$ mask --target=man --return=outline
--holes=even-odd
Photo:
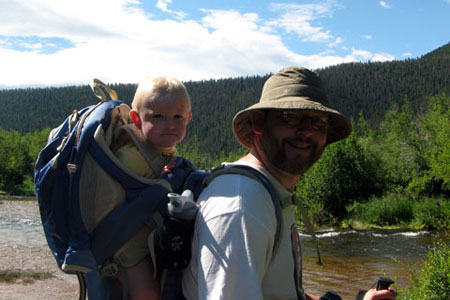
[[[304,68],[288,67],[270,77],[265,83],[259,103],[253,105],[237,113],[233,120],[233,131],[238,141],[251,152],[233,164],[250,166],[263,174],[271,183],[280,199],[281,205],[281,232],[275,248],[274,246],[277,223],[274,206],[269,193],[259,182],[247,176],[235,174],[226,174],[216,177],[201,194],[198,202],[200,206],[196,221],[192,249],[193,255],[190,264],[183,274],[182,290],[186,299],[243,299],[247,300],[270,299],[319,299],[320,297],[304,292],[302,286],[301,255],[294,210],[293,196],[294,188],[301,177],[321,155],[327,145],[347,137],[351,132],[351,124],[341,113],[329,107],[326,97],[321,88],[321,83],[318,75]],[[395,299],[393,291],[376,291],[370,290],[363,299]]]

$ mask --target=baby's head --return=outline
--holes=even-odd
[[[138,87],[131,105],[130,117],[133,122],[142,132],[147,141],[158,147],[162,148],[173,147],[184,138],[186,131],[186,127],[191,119],[191,113],[190,98],[184,85],[179,81],[170,77],[162,76],[160,77],[152,77],[140,83]]]

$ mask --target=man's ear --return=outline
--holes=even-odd
[[[255,135],[261,135],[264,129],[265,121],[265,114],[263,110],[256,110],[252,112],[251,118],[252,126],[252,130]]]
[[[136,110],[131,110],[129,114],[132,121],[138,129],[141,129],[142,125],[142,123],[139,115]]]

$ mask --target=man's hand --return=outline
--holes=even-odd
[[[319,300],[320,296],[314,295],[306,292],[304,293],[306,300]]]
[[[385,299],[392,300],[396,299],[397,295],[397,293],[391,288],[390,288],[386,290],[381,290],[371,289],[366,293],[363,299],[366,300],[383,300]]]

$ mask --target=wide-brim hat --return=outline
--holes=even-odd
[[[351,124],[345,116],[335,109],[331,108],[326,95],[322,90],[321,81],[317,73],[301,67],[287,67],[268,78],[264,85],[259,102],[245,109],[238,112],[233,119],[232,124],[234,134],[239,142],[245,147],[249,149],[253,147],[253,134],[251,122],[251,113],[255,110],[310,110],[328,113],[328,124],[327,145],[345,138],[350,135],[352,128]]]

